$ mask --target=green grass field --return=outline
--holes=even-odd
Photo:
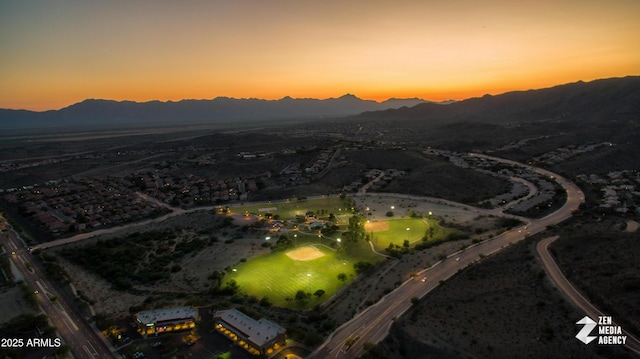
[[[355,243],[342,241],[338,246],[336,239],[340,237],[340,232],[333,234],[331,238],[319,237],[315,231],[306,233],[302,230],[287,234],[293,247],[315,246],[325,255],[319,258],[305,261],[292,259],[285,254],[295,248],[270,253],[238,265],[225,276],[223,283],[232,279],[236,281],[242,293],[261,299],[266,297],[270,303],[279,306],[300,309],[310,308],[326,300],[351,281],[356,275],[354,264],[361,261],[374,264],[384,258],[372,252],[368,242],[361,240]],[[341,231],[345,230],[352,210],[344,205],[349,202],[336,197],[317,199],[233,207],[231,211],[237,213],[263,214],[268,211],[284,220],[294,219],[297,215],[304,215],[310,210],[323,217],[328,217],[331,212],[339,219]],[[392,243],[401,246],[406,238],[413,244],[419,243],[430,226],[435,227],[434,238],[446,236],[449,230],[438,225],[436,221],[420,218],[387,219],[389,229],[373,233],[373,244],[380,253]],[[310,295],[304,300],[295,300],[296,293],[301,290]],[[326,292],[321,298],[312,295],[319,289]],[[342,281],[337,278],[340,273],[346,274],[346,280]]]
[[[374,232],[366,232],[373,235],[372,242],[377,250],[382,251],[392,243],[396,245],[403,245],[404,241],[408,239],[412,246],[421,241],[429,227],[434,227],[434,232],[433,239],[436,239],[445,237],[454,230],[442,227],[438,225],[436,220],[421,218],[404,218],[400,219],[390,219],[385,222],[389,225],[389,230]]]
[[[350,281],[355,275],[352,259],[335,251],[322,246],[315,246],[325,255],[319,258],[306,261],[294,260],[288,257],[285,252],[274,252],[260,257],[239,266],[225,277],[225,281],[232,279],[236,281],[243,293],[249,294],[261,299],[266,296],[273,305],[301,308],[311,307],[325,300]],[[294,301],[296,293],[299,289],[312,294],[320,289],[326,292],[320,299],[315,296],[310,297],[305,301]],[[347,274],[347,279],[344,283],[337,278],[340,273]],[[286,298],[290,298],[289,302]]]
[[[318,213],[322,210],[326,210],[326,216],[333,212],[335,216],[339,216],[343,213],[349,213],[350,208],[345,207],[345,202],[338,197],[326,197],[326,198],[303,200],[301,201],[295,200],[288,202],[252,205],[232,207],[230,211],[237,213],[243,213],[247,212],[258,215],[269,212],[275,215],[279,215],[283,219],[294,219],[298,215],[305,215],[309,210]],[[275,208],[275,210],[265,210]]]

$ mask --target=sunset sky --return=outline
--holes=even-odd
[[[88,0],[66,1],[0,0],[0,108],[39,110],[58,109],[89,98],[142,101],[156,100],[211,99],[219,96],[274,99],[290,96],[296,98],[328,98],[350,93],[364,99],[383,100],[393,97],[418,97],[430,100],[460,99],[515,90],[547,87],[563,83],[640,74],[640,0],[464,0],[366,1],[256,0],[200,1]]]

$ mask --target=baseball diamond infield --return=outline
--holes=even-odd
[[[307,246],[285,253],[288,257],[294,260],[303,261],[308,261],[322,257],[325,254],[316,248],[312,246]]]
[[[364,228],[366,232],[379,232],[388,230],[390,228],[388,223],[385,221],[381,221],[383,222],[369,222],[365,224]]]

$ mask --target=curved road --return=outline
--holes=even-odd
[[[474,263],[481,257],[492,254],[509,245],[525,238],[525,236],[532,235],[545,230],[547,226],[556,224],[568,219],[584,200],[584,196],[581,190],[572,182],[551,172],[516,162],[478,154],[472,155],[529,169],[541,175],[551,178],[561,185],[566,190],[567,200],[563,206],[555,212],[543,218],[531,220],[530,224],[506,232],[487,241],[469,247],[463,251],[452,254],[446,260],[438,262],[428,269],[422,271],[413,279],[407,280],[399,287],[337,329],[332,335],[311,354],[306,358],[355,358],[361,354],[365,343],[376,344],[385,338],[394,319],[405,313],[412,305],[412,298],[421,298],[439,285],[440,281],[444,281],[465,267]]]
[[[546,238],[537,243],[536,250],[548,275],[557,288],[561,290],[570,300],[576,306],[592,319],[602,316],[606,315],[597,308],[582,295],[569,281],[564,275],[548,250],[548,246],[558,238],[558,236]],[[625,346],[636,354],[640,355],[640,341],[635,337],[626,332],[623,333],[628,337]],[[612,325],[618,325],[614,323]]]
[[[559,223],[570,217],[572,213],[584,200],[584,196],[578,187],[570,181],[548,171],[511,161],[479,154],[469,154],[473,156],[477,156],[529,169],[554,180],[564,188],[567,195],[567,201],[559,210],[543,218],[531,220],[529,224],[504,233],[489,240],[469,247],[463,251],[450,255],[448,259],[435,264],[430,268],[420,272],[416,278],[405,281],[402,285],[337,329],[328,340],[316,349],[308,358],[354,358],[361,354],[365,343],[377,343],[385,338],[394,319],[406,312],[412,305],[412,298],[421,298],[461,269],[476,262],[479,258],[494,253],[511,244],[521,240],[525,237],[545,230],[547,226]],[[152,222],[158,222],[174,216],[198,210],[204,210],[208,208],[196,208],[187,210],[172,208],[173,212],[161,217],[120,227],[81,234],[73,237],[42,244],[37,247],[42,249],[82,240],[103,233],[120,230],[126,227],[143,225]]]

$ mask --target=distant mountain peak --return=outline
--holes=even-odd
[[[419,100],[396,100],[384,103],[362,99],[348,93],[338,98],[319,99],[307,98],[294,98],[287,96],[277,100],[269,100],[254,98],[236,98],[220,96],[212,99],[169,101],[151,101],[143,102],[96,99],[87,99],[59,110],[40,115],[30,110],[20,113],[0,109],[0,127],[12,128],[40,126],[67,127],[80,126],[111,126],[156,124],[213,123],[224,121],[247,121],[280,120],[296,118],[302,119],[333,118],[348,116],[368,111],[379,111],[391,108],[410,107],[425,101]]]
[[[510,92],[505,94],[479,97],[456,102],[446,101],[437,103],[418,99],[391,99],[381,102],[361,99],[349,93],[338,98],[318,99],[298,99],[287,96],[279,100],[249,99],[238,99],[227,97],[218,97],[208,100],[153,101],[141,102],[94,99],[87,99],[62,109],[43,112],[7,110],[0,109],[0,129],[41,128],[69,128],[78,127],[111,128],[127,126],[202,124],[273,120],[335,118],[359,115],[359,119],[401,119],[409,121],[427,121],[431,124],[457,122],[511,123],[521,121],[539,121],[558,118],[567,114],[591,118],[640,113],[640,76],[607,79],[561,85],[546,89]]]
[[[356,96],[352,94],[348,93],[343,95],[338,99],[348,99],[359,100],[361,99]]]

